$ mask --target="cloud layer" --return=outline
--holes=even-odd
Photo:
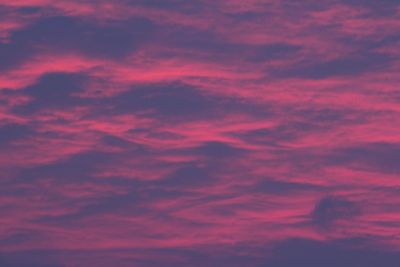
[[[400,102],[399,83],[400,7],[398,1],[320,1],[252,0],[246,1],[110,0],[0,0],[0,212],[0,265],[26,267],[62,267],[109,266],[132,267],[171,266],[252,266],[261,267],[378,266],[393,267],[400,262],[400,164]]]

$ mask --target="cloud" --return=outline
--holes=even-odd
[[[210,114],[215,111],[217,102],[211,97],[202,94],[201,91],[189,85],[179,84],[175,84],[153,84],[134,87],[130,90],[124,93],[118,95],[110,99],[106,99],[112,112],[124,113],[135,112],[148,112],[152,115],[159,117],[181,118],[201,116],[206,114]]]
[[[164,187],[180,188],[183,190],[189,189],[194,187],[205,186],[211,183],[215,183],[216,181],[215,177],[210,177],[210,170],[203,167],[199,167],[194,164],[186,164],[188,165],[179,168],[168,176],[158,183],[159,184]]]
[[[231,112],[238,113],[267,114],[268,111],[254,105],[250,105],[239,98],[229,97],[224,97],[205,93],[200,88],[187,84],[174,82],[170,83],[155,83],[133,86],[130,90],[103,100],[103,105],[111,112],[115,114],[124,114],[131,113],[140,114],[162,120],[173,120],[175,121],[193,119],[204,119],[210,116],[223,116]]]
[[[91,179],[94,174],[96,167],[110,160],[113,154],[99,151],[86,151],[78,154],[74,154],[65,159],[61,159],[57,161],[39,165],[32,167],[20,170],[19,177],[22,181],[42,179],[54,179],[58,182],[62,182],[66,183],[74,181],[81,181]]]
[[[311,214],[312,223],[319,227],[323,229],[329,229],[330,227],[334,227],[336,222],[343,220],[349,220],[359,215],[360,213],[360,209],[358,205],[344,198],[336,197],[329,196],[321,199],[315,206]]]
[[[354,166],[355,168],[368,169],[378,171],[384,173],[399,173],[400,169],[397,163],[400,158],[400,149],[399,144],[395,143],[383,143],[369,143],[356,145],[339,149],[333,152],[331,156],[328,156],[328,160],[335,164],[348,164]]]
[[[323,79],[338,76],[350,76],[359,75],[380,70],[380,69],[388,67],[391,59],[388,55],[375,53],[368,53],[364,55],[348,56],[341,58],[319,62],[307,63],[299,64],[286,70],[278,71],[278,75],[285,77],[298,77],[312,79]]]
[[[168,0],[85,0],[28,0],[10,1],[0,0],[0,209],[2,214],[0,238],[3,265],[40,267],[47,266],[84,267],[181,266],[330,267],[379,266],[390,267],[398,263],[400,198],[398,192],[399,157],[398,44],[400,35],[397,3],[393,1],[317,1],[203,0],[194,1]]]
[[[224,142],[212,141],[213,142],[208,142],[204,143],[197,147],[192,150],[194,152],[207,157],[208,158],[218,159],[234,157],[242,155],[245,153],[245,150],[240,148],[236,148],[233,146]]]
[[[13,141],[16,141],[21,140],[25,138],[29,138],[29,136],[34,133],[33,132],[32,128],[26,125],[22,124],[16,124],[10,123],[12,124],[6,124],[0,127],[0,146],[4,146],[12,144]]]
[[[40,258],[44,258],[48,255],[57,255],[57,259],[65,259],[69,258],[68,262],[76,262],[78,259],[85,264],[93,264],[92,258],[105,258],[103,262],[97,263],[102,267],[110,263],[108,258],[118,256],[113,262],[123,267],[135,266],[144,267],[161,266],[191,266],[198,267],[207,265],[212,267],[223,266],[243,266],[247,265],[261,267],[294,267],[301,266],[318,267],[322,266],[331,267],[339,266],[348,267],[361,266],[374,267],[380,264],[389,267],[395,267],[400,258],[399,254],[393,251],[384,251],[371,248],[365,245],[371,240],[361,239],[349,239],[337,240],[329,242],[297,238],[299,239],[288,239],[274,244],[270,248],[266,247],[256,249],[250,245],[237,245],[217,247],[213,246],[209,248],[200,247],[196,249],[185,248],[143,249],[137,250],[133,249],[121,250],[115,250],[111,252],[103,252],[89,249],[86,254],[92,257],[86,257],[81,254],[77,255],[77,259],[71,261],[71,255],[75,255],[73,251],[39,251],[25,252],[3,256],[9,266],[43,267],[64,266],[55,264],[25,263],[21,260],[21,256]],[[40,262],[37,258],[34,262]]]
[[[82,91],[85,79],[84,75],[77,73],[47,73],[40,77],[36,83],[21,90],[25,96],[29,96],[32,100],[26,104],[16,107],[15,109],[18,113],[31,114],[35,111],[57,109],[70,107],[85,103],[83,100],[73,96],[73,94]]]
[[[16,254],[10,253],[0,253],[0,265],[8,267],[65,267],[65,265],[56,263],[49,263],[49,256],[47,252],[37,251],[29,251],[31,252],[17,253]],[[54,262],[54,260],[51,261]]]
[[[51,16],[40,18],[33,22],[26,27],[13,31],[10,35],[8,42],[0,44],[0,53],[3,59],[1,66],[4,70],[17,67],[21,64],[26,62],[33,57],[41,54],[58,53],[79,53],[89,57],[111,59],[121,59],[138,50],[141,44],[145,43],[150,36],[154,28],[151,22],[145,19],[139,18],[132,18],[129,22],[123,23],[114,23],[101,25],[87,21],[78,17],[64,16]]]
[[[294,182],[286,181],[281,181],[274,179],[269,178],[265,178],[260,180],[260,182],[255,185],[255,191],[260,193],[275,194],[287,194],[302,191],[319,191],[325,189],[322,187],[317,185],[311,184]]]
[[[261,266],[266,267],[270,267],[274,266],[279,267],[289,267],[304,266],[315,267],[324,266],[328,267],[341,266],[345,267],[360,266],[371,267],[381,265],[392,267],[396,266],[400,256],[395,252],[387,252],[365,248],[360,248],[354,247],[354,241],[350,239],[346,240],[330,242],[324,242],[302,239],[293,239],[291,240],[287,240],[275,247],[273,254],[274,256]]]

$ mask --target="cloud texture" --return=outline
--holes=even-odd
[[[0,0],[0,240],[0,265],[10,267],[131,267],[174,266],[337,267],[397,267],[400,261],[400,45],[400,7],[398,1],[380,1],[192,0]]]

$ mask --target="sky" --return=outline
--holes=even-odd
[[[399,267],[400,262],[400,2],[396,0],[228,0],[0,0],[0,267],[374,267]]]

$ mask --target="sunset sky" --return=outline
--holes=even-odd
[[[0,267],[400,267],[400,0],[27,0],[0,0]]]

